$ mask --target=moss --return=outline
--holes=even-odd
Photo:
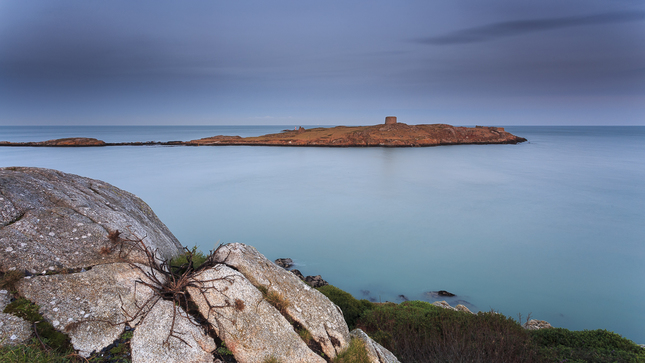
[[[24,298],[19,298],[6,306],[3,312],[20,317],[32,323],[35,323],[37,334],[43,342],[51,348],[58,351],[68,351],[71,347],[68,336],[59,332],[39,314],[39,306]]]

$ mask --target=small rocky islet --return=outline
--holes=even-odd
[[[515,144],[527,141],[526,139],[507,132],[503,128],[478,126],[474,127],[457,127],[445,124],[431,124],[409,125],[397,122],[396,117],[388,116],[384,124],[369,126],[339,126],[328,128],[321,127],[309,129],[297,127],[293,130],[285,130],[281,133],[252,137],[229,136],[221,135],[188,141],[176,141],[158,142],[154,141],[138,142],[108,143],[98,139],[77,137],[33,142],[16,142],[0,141],[0,146],[68,147],[125,146],[140,146],[155,145],[178,146],[223,146],[230,145],[285,146],[332,147],[421,147],[447,145],[482,144]]]

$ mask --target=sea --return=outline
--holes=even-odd
[[[446,300],[450,305],[463,304],[473,311],[495,311],[524,322],[527,317],[548,321],[551,325],[575,330],[602,329],[612,331],[641,344],[645,343],[645,127],[506,126],[506,130],[529,141],[515,145],[464,145],[412,148],[362,148],[226,146],[126,146],[75,148],[0,147],[0,166],[22,166],[51,168],[108,182],[143,198],[183,244],[207,252],[221,244],[239,242],[254,246],[269,259],[292,258],[303,275],[321,275],[323,279],[359,298],[379,302],[413,300]],[[294,128],[294,124],[269,126],[222,126],[0,127],[0,141],[39,141],[67,137],[92,137],[109,142],[189,140],[218,135],[256,136]],[[436,296],[439,290],[451,292],[455,297]]]

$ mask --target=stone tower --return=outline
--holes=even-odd
[[[397,117],[395,116],[387,116],[385,119],[385,125],[396,124],[397,122]]]

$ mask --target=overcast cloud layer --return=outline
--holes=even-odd
[[[345,124],[374,124],[393,114],[406,123],[449,123],[459,125],[645,125],[645,2],[620,0],[584,0],[521,2],[508,0],[402,1],[200,1],[180,2],[158,1],[34,1],[0,0],[0,125],[90,125]]]

